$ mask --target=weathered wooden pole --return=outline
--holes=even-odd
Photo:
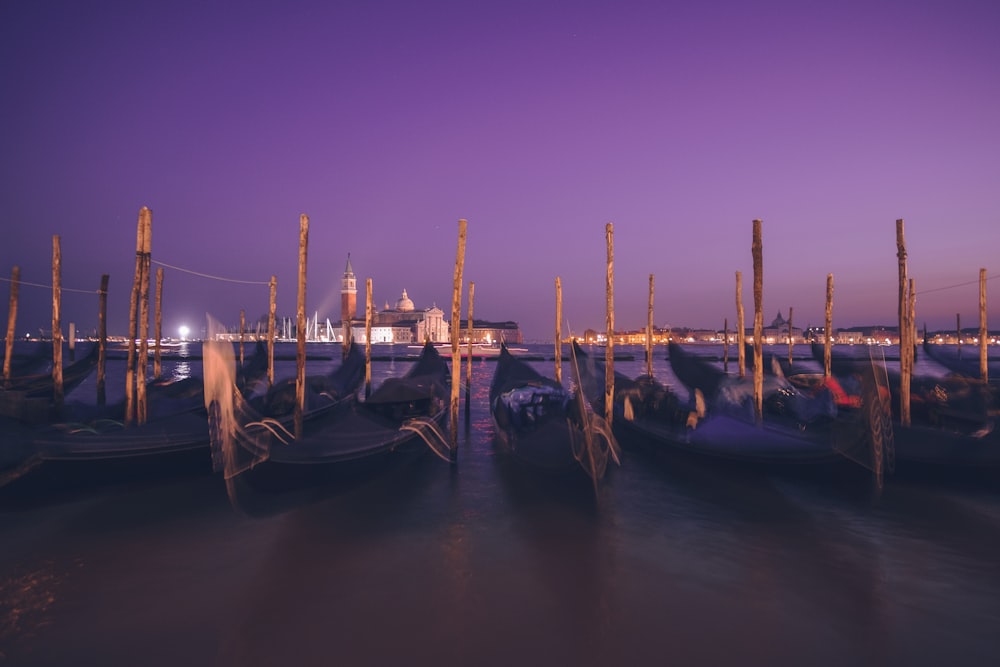
[[[824,378],[829,379],[832,374],[832,309],[834,289],[834,281],[833,274],[829,273],[827,277],[826,288],[825,313],[824,346]]]
[[[76,331],[74,322],[70,322],[68,326],[68,346],[70,361],[75,360],[75,347]]]
[[[62,357],[61,306],[61,245],[59,236],[54,234],[52,249],[52,334],[53,356],[52,375],[54,383],[53,401],[57,410],[62,408],[64,396]]]
[[[295,436],[298,440],[302,435],[302,424],[305,405],[306,330],[306,277],[309,219],[307,215],[301,213],[300,218],[298,281],[296,320],[297,349],[296,360],[297,364],[296,385],[296,400],[294,412],[294,420]]]
[[[905,313],[906,345],[905,350],[901,343],[900,352],[901,386],[907,387],[906,417],[907,421],[903,423],[902,399],[903,397],[901,393],[901,425],[907,426],[910,422],[911,416],[909,397],[913,370],[913,343],[915,339],[915,335],[913,323],[915,318],[915,293],[914,282],[913,278],[908,278],[905,296]]]
[[[164,272],[162,267],[158,267],[156,274],[156,278],[154,310],[154,355],[153,374],[154,378],[158,378],[162,372],[161,350],[162,328],[162,306],[163,284]]]
[[[980,362],[980,377],[984,383],[988,382],[988,356],[987,345],[988,341],[986,283],[987,279],[987,272],[986,268],[981,268],[979,276],[979,340]]]
[[[245,336],[246,326],[245,309],[241,309],[240,312],[239,325],[240,329],[239,342],[239,364],[241,369],[244,365],[245,359],[244,355],[245,349]]]
[[[789,315],[787,324],[788,334],[788,361],[790,367],[793,362],[793,348],[794,344],[793,339],[793,308],[789,306]]]
[[[745,333],[744,310],[742,292],[742,271],[736,271],[736,298],[737,320],[736,342],[738,361],[738,376],[743,379],[746,374],[745,343]]]
[[[107,316],[107,302],[109,278],[109,274],[103,274],[101,280],[99,294],[98,337],[98,356],[97,379],[97,404],[102,406],[106,404],[106,380]]]
[[[908,321],[907,296],[907,256],[904,235],[904,219],[896,219],[896,233],[899,287],[899,302],[898,306],[900,363],[901,370],[900,381],[900,424],[905,427],[909,427],[911,422],[910,405],[910,360],[912,356],[912,345],[909,339],[910,326]]]
[[[614,400],[614,262],[613,223],[608,222],[606,226],[606,244],[607,248],[606,275],[606,314],[607,342],[605,356],[605,419],[610,429],[612,424]]]
[[[267,381],[269,389],[273,385],[274,379],[274,354],[276,331],[276,275],[271,275],[269,282],[268,338],[267,345],[268,362],[267,363]]]
[[[561,278],[557,276],[555,279],[556,303],[555,326],[555,339],[554,344],[555,348],[554,371],[555,382],[562,383],[562,338],[561,330],[562,308],[562,297]]]
[[[5,353],[3,369],[3,378],[5,383],[9,382],[11,375],[11,367],[13,352],[13,345],[16,332],[16,321],[18,306],[18,302],[20,279],[20,270],[19,266],[14,266],[11,273],[10,294],[6,337],[5,342]]]
[[[144,221],[142,264],[139,309],[139,350],[137,354],[136,377],[136,420],[137,424],[143,424],[147,421],[148,409],[146,386],[148,363],[149,317],[151,253],[151,236],[152,212],[146,207]]]
[[[133,285],[130,294],[127,364],[126,369],[125,412],[123,421],[126,427],[134,423],[136,415],[136,346],[139,296],[143,263],[144,235],[145,231],[144,216],[148,208],[144,207],[139,210],[136,237],[136,253]]]
[[[458,450],[458,418],[459,394],[461,375],[460,371],[461,359],[459,348],[460,320],[464,262],[465,249],[467,232],[467,223],[466,219],[459,219],[458,224],[458,238],[453,280],[453,294],[450,332],[452,353],[450,412],[450,458],[452,463],[457,462]]]
[[[472,361],[473,338],[474,324],[473,316],[474,308],[474,294],[475,282],[470,280],[469,287],[468,318],[467,320],[468,340],[467,345],[468,357],[466,365],[465,394],[465,413],[466,421],[470,420],[470,399],[471,395]]]
[[[365,329],[366,350],[365,375],[365,398],[370,397],[371,391],[371,333],[373,313],[373,283],[371,278],[366,278],[366,285]]]
[[[961,358],[961,344],[962,346],[961,330],[960,313],[956,313],[956,335],[957,355],[960,360]]]
[[[754,303],[754,389],[755,417],[758,424],[762,423],[763,415],[763,357],[762,352],[763,318],[762,293],[763,285],[762,240],[762,223],[761,219],[754,219],[753,224],[753,237],[752,248],[754,279],[753,291]]]
[[[729,339],[728,318],[724,318],[724,339],[723,353],[724,373],[728,374],[729,352],[728,354]]]
[[[646,365],[647,375],[652,379],[653,373],[652,359],[653,337],[654,281],[654,274],[649,274],[649,287],[646,334]]]

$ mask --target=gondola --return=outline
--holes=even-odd
[[[891,396],[890,405],[893,424],[895,460],[903,471],[931,472],[935,469],[956,471],[978,469],[994,473],[1000,470],[1000,429],[997,424],[998,415],[994,392],[980,381],[957,375],[939,377],[922,375],[912,377],[910,385],[910,425],[902,426],[900,419],[900,372],[886,370],[888,392]],[[866,363],[856,355],[832,354],[831,371],[845,389],[857,391],[859,370],[870,366],[873,362]],[[822,346],[813,345],[813,355],[822,355]],[[865,354],[879,353],[879,348],[865,347]],[[885,368],[884,358],[874,364]]]
[[[0,488],[13,487],[18,490],[7,492],[36,494],[62,487],[80,487],[118,480],[176,473],[211,473],[208,421],[202,379],[195,376],[176,381],[162,376],[147,383],[148,412],[147,421],[126,426],[124,420],[124,401],[108,406],[68,403],[53,422],[32,428],[22,424],[15,430],[5,430],[6,454],[0,466]],[[260,348],[243,366],[238,376],[241,394],[249,393],[266,368],[266,348]],[[310,380],[314,385],[323,386],[326,380],[322,376]]]
[[[29,423],[38,424],[50,421],[55,415],[53,411],[57,407],[54,400],[55,381],[50,372],[10,378],[0,386],[0,414]],[[85,380],[97,366],[99,354],[99,345],[92,345],[88,353],[79,359],[65,366],[62,371],[62,386],[64,395],[68,394]]]
[[[615,422],[640,440],[659,448],[751,466],[834,464],[849,458],[873,468],[865,440],[866,426],[859,418],[848,420],[839,415],[829,396],[804,397],[788,383],[772,377],[765,388],[765,410],[761,424],[756,423],[752,405],[752,385],[749,392],[745,381],[728,377],[721,371],[698,359],[673,342],[669,348],[671,366],[679,380],[690,390],[691,397],[685,400],[670,388],[646,375],[633,380],[615,374]],[[589,359],[581,364],[581,375],[590,395],[602,402],[601,392],[594,387],[603,375],[603,363]]]
[[[386,463],[431,450],[448,460],[448,445],[441,429],[449,413],[450,369],[431,344],[425,345],[420,356],[403,377],[385,379],[364,401],[356,395],[364,370],[364,354],[350,354],[335,374],[329,389],[312,394],[301,417],[301,431],[296,435],[294,408],[282,399],[280,403],[292,408],[283,414],[275,414],[273,395],[255,406],[233,390],[231,380],[208,379],[209,369],[219,370],[230,365],[210,362],[218,347],[206,344],[206,390],[214,471],[223,475],[233,503],[242,504],[248,494],[278,494],[329,484]]]
[[[52,363],[52,344],[39,340],[31,344],[31,351],[24,354],[11,354],[9,373],[11,378],[29,375],[39,375]],[[0,364],[6,364],[6,355],[0,359]]]
[[[925,337],[922,348],[926,357],[955,374],[974,379],[980,379],[980,354],[978,349],[971,346],[965,346],[966,353],[962,353],[961,348],[953,345],[943,345],[930,343]],[[1000,364],[993,360],[987,359],[987,380],[990,386],[996,391],[996,387],[1000,385]]]
[[[601,418],[588,411],[584,403],[577,394],[568,390],[559,382],[543,375],[528,363],[516,357],[502,344],[489,392],[490,409],[498,442],[501,448],[522,464],[550,473],[571,473],[582,472],[595,488],[604,476],[610,460],[619,462],[616,442]]]

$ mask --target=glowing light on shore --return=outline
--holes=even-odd
[[[183,325],[179,327],[178,332],[181,340],[186,340],[188,335],[190,331],[188,326]]]

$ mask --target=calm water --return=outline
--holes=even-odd
[[[612,470],[596,499],[587,486],[529,476],[494,452],[486,395],[495,362],[475,361],[470,423],[461,426],[459,462],[455,469],[430,456],[375,477],[360,486],[253,517],[233,509],[220,479],[202,475],[102,486],[45,503],[0,509],[0,665],[424,665],[608,665],[616,664],[694,665],[995,665],[1000,655],[1000,494],[995,487],[934,486],[892,478],[879,498],[870,493],[864,473],[831,476],[748,473],[627,449],[622,468]],[[376,363],[375,380],[406,371],[406,362]],[[634,361],[618,361],[615,368],[633,376],[644,369],[641,350]],[[655,374],[671,379],[664,352],[656,354]],[[109,395],[114,393],[116,370],[109,368]],[[333,363],[320,360],[309,368],[322,371]],[[194,360],[183,372],[201,372]]]

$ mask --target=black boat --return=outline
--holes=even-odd
[[[610,459],[619,464],[616,442],[600,417],[590,412],[579,394],[569,391],[559,382],[543,375],[526,361],[516,358],[502,345],[489,391],[490,407],[498,443],[519,462],[549,472],[564,472],[582,471],[596,488],[606,471]]]
[[[319,392],[310,392],[302,415],[300,433],[296,435],[294,407],[286,398],[276,399],[275,390],[254,405],[223,382],[208,380],[209,369],[218,370],[219,365],[209,361],[215,347],[206,343],[206,400],[209,405],[210,432],[214,470],[223,474],[234,504],[242,505],[246,494],[279,494],[336,481],[381,463],[431,449],[448,460],[447,442],[441,429],[449,412],[450,368],[430,343],[426,345],[416,361],[403,377],[385,379],[364,401],[356,395],[364,373],[364,357],[355,344],[342,364],[329,378],[329,385]]]
[[[32,344],[32,348],[30,352],[23,354],[11,354],[9,373],[11,378],[28,375],[39,375],[52,363],[52,344],[39,340]],[[2,364],[7,364],[6,353],[0,360]]]
[[[28,423],[39,424],[49,422],[55,415],[54,410],[58,407],[54,401],[55,382],[51,373],[38,373],[30,375],[13,377],[0,386],[0,414]],[[63,395],[68,394],[85,380],[97,366],[99,354],[99,346],[95,344],[91,346],[87,354],[64,367],[62,371],[62,379]]]
[[[124,401],[105,406],[77,403],[65,404],[51,423],[31,427],[22,424],[16,429],[5,429],[5,455],[0,463],[0,487],[11,486],[35,494],[60,487],[80,487],[128,478],[139,479],[154,474],[187,473],[211,473],[211,457],[208,422],[202,378],[193,376],[179,380],[166,377],[155,378],[147,383],[148,419],[143,423],[126,425],[124,421]],[[252,391],[254,379],[260,377],[266,369],[266,348],[261,347],[243,366],[238,376],[242,393]],[[321,377],[312,381],[318,385],[324,381]]]
[[[931,343],[925,338],[923,345],[923,351],[926,357],[955,374],[972,379],[980,379],[980,354],[978,348],[970,346],[943,345]],[[1000,364],[994,359],[987,358],[987,381],[994,390],[1000,385]]]
[[[900,419],[900,372],[885,370],[889,395],[895,446],[895,459],[904,470],[920,467],[1000,471],[1000,429],[996,423],[998,416],[995,395],[991,388],[980,381],[957,375],[939,377],[923,375],[912,376],[910,386],[910,425],[902,426]],[[874,365],[885,368],[884,357],[867,363],[855,352],[848,354],[831,354],[831,371],[846,391],[857,391],[859,370]],[[878,356],[881,348],[866,346],[863,354]],[[822,347],[814,345],[813,355],[822,355]]]
[[[866,425],[857,417],[846,419],[838,413],[831,395],[805,396],[784,379],[773,376],[766,381],[764,417],[756,424],[752,401],[752,384],[745,379],[733,378],[692,355],[675,343],[669,345],[670,363],[675,375],[691,392],[686,401],[673,390],[647,375],[632,380],[615,374],[615,424],[657,447],[749,465],[831,464],[849,458],[871,468],[876,468],[866,437]],[[595,385],[603,374],[603,363],[588,360],[580,363],[585,385]],[[587,394],[603,402],[602,394],[592,387]]]

